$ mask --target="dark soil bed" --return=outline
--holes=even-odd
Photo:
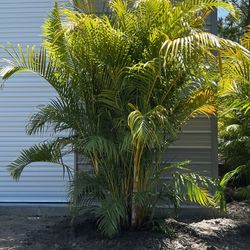
[[[124,232],[112,240],[108,240],[102,237],[95,229],[95,225],[89,221],[75,227],[70,227],[70,218],[64,217],[33,217],[11,216],[0,216],[0,249],[46,250],[55,249],[75,250],[80,249],[88,250],[103,249],[120,250],[167,249],[195,249],[199,250],[206,249],[250,249],[250,204],[246,202],[232,203],[228,206],[228,218],[218,218],[192,222],[177,221],[172,219],[165,220],[175,232],[174,237],[170,239],[167,235],[154,233],[145,231],[137,232]]]

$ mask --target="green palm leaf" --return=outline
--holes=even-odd
[[[124,221],[126,217],[126,212],[123,199],[122,198],[118,199],[113,199],[110,197],[105,199],[101,202],[100,207],[96,210],[96,214],[98,218],[98,227],[101,232],[106,236],[110,238],[111,238],[119,232],[120,228],[120,226]]]
[[[175,183],[175,187],[177,191],[185,201],[187,198],[192,202],[196,202],[201,205],[204,206],[214,205],[214,202],[212,194],[210,194],[207,188],[212,184],[212,186],[214,182],[208,177],[201,176],[197,174],[193,173],[188,174],[190,173],[185,174],[177,172],[173,174],[173,178]],[[185,191],[186,189],[186,193],[183,192],[183,187]]]
[[[26,166],[32,163],[37,162],[48,162],[58,164],[62,166],[63,166],[64,172],[67,171],[70,178],[71,173],[70,172],[70,167],[69,167],[63,163],[62,157],[63,155],[61,143],[58,143],[58,141],[54,141],[56,142],[48,143],[42,143],[38,145],[35,145],[28,149],[25,149],[21,152],[19,157],[8,166],[8,169],[11,174],[15,179],[19,179],[22,172]]]
[[[10,43],[9,47],[11,48],[2,47],[6,52],[9,55],[10,59],[4,59],[7,65],[2,67],[0,71],[0,74],[3,80],[8,80],[12,76],[17,73],[24,72],[31,72],[36,74],[44,78],[53,87],[60,93],[60,89],[61,85],[58,80],[60,80],[56,76],[56,68],[54,63],[48,60],[46,49],[42,48],[36,52],[35,46],[27,46],[25,52],[20,44],[16,50]]]

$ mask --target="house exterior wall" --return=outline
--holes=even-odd
[[[56,95],[53,89],[47,83],[37,76],[30,74],[22,73],[9,80],[0,91],[0,202],[67,202],[67,178],[63,179],[63,173],[61,167],[38,163],[25,169],[19,182],[14,181],[6,170],[6,166],[18,156],[21,150],[50,137],[49,132],[43,136],[28,136],[25,132],[25,127],[29,118],[37,109],[39,105],[43,105]],[[9,40],[15,47],[19,42],[24,48],[27,44],[40,46],[42,40],[41,33],[41,26],[53,5],[53,0],[0,0],[0,44],[6,45]],[[65,160],[67,164],[73,165],[73,156]],[[0,58],[7,57],[1,48],[0,50]]]
[[[61,167],[38,163],[25,169],[19,182],[13,181],[6,169],[7,165],[18,156],[21,150],[50,137],[49,132],[43,136],[28,136],[25,132],[25,126],[29,118],[37,109],[39,105],[43,105],[56,95],[55,91],[44,81],[40,78],[34,75],[28,74],[20,74],[7,82],[4,87],[0,92],[0,202],[27,203],[31,202],[44,203],[67,202],[67,178],[63,179],[63,173]],[[204,174],[215,177],[217,176],[217,139],[216,118],[198,117],[187,124],[183,130],[178,141],[173,145],[169,149],[164,157],[164,161],[172,161],[191,160],[193,169]],[[15,46],[19,43],[26,47],[27,44],[40,46],[42,40],[41,33],[41,26],[53,5],[53,0],[0,0],[0,43],[4,44],[9,41]],[[216,15],[213,15],[208,21],[208,29],[215,33]],[[74,156],[72,156],[66,159],[66,164],[74,166]],[[0,59],[8,56],[0,49]],[[77,160],[75,164],[82,164],[82,161]]]

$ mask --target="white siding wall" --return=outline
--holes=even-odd
[[[170,146],[163,158],[163,162],[176,162],[188,160],[190,161],[190,165],[192,170],[201,174],[213,177],[217,177],[217,152],[215,149],[217,146],[216,139],[217,141],[217,132],[215,126],[216,122],[215,118],[199,117],[190,121],[183,129],[178,139],[174,144],[175,145]]]
[[[46,103],[55,96],[54,90],[42,79],[33,74],[20,74],[5,83],[4,88],[0,90],[0,202],[63,202],[67,201],[67,176],[63,177],[62,167],[41,163],[35,164],[26,168],[19,182],[13,181],[5,167],[20,154],[21,149],[26,148],[45,139],[49,139],[49,135],[41,137],[39,136],[27,136],[25,132],[25,126],[30,116],[36,111],[38,106]],[[53,0],[0,0],[0,43],[5,45],[8,41],[15,45],[19,43],[24,46],[27,44],[40,46],[42,40],[41,33],[41,26],[53,5]],[[70,157],[65,160],[69,165],[73,165],[73,157]],[[7,56],[0,49],[0,59]]]

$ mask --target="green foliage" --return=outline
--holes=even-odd
[[[175,182],[175,187],[176,191],[179,195],[179,197],[182,197],[184,201],[188,198],[191,202],[195,202],[203,206],[213,205],[214,203],[213,198],[210,194],[207,188],[212,186],[214,183],[212,179],[193,173],[183,174],[176,172],[173,174],[173,178]]]
[[[190,119],[198,115],[214,115],[216,111],[216,82],[221,52],[225,50],[240,53],[246,58],[250,58],[250,53],[238,44],[215,36],[206,32],[204,26],[206,18],[214,8],[220,6],[229,10],[235,15],[235,9],[230,5],[219,1],[207,0],[176,2],[161,0],[129,1],[114,0],[110,2],[109,15],[97,15],[85,2],[73,1],[77,10],[61,9],[56,3],[43,28],[44,43],[41,48],[28,47],[24,50],[20,45],[17,49],[10,45],[4,48],[10,57],[1,68],[2,79],[7,80],[15,74],[25,71],[41,75],[56,91],[58,96],[32,116],[27,128],[29,134],[46,132],[49,128],[55,135],[46,146],[36,146],[24,151],[9,167],[12,175],[18,178],[25,166],[36,161],[52,161],[63,165],[62,156],[73,151],[87,159],[92,169],[91,173],[76,171],[70,190],[71,207],[75,213],[88,211],[96,217],[98,226],[102,233],[111,238],[123,228],[136,227],[152,222],[158,200],[166,198],[178,206],[180,202],[188,199],[203,205],[213,204],[211,196],[207,190],[212,181],[208,178],[192,173],[183,173],[185,163],[164,166],[161,156],[175,139],[184,124]],[[164,182],[161,175],[175,168],[181,170],[174,172],[172,181],[168,183]],[[65,133],[64,138],[59,137],[59,133]]]
[[[243,187],[250,184],[250,178],[249,171],[245,171],[249,169],[250,157],[250,103],[249,99],[250,87],[250,59],[241,53],[232,50],[230,53],[222,54],[223,61],[222,66],[224,73],[219,83],[220,89],[219,93],[220,95],[219,131],[219,145],[220,157],[225,163],[223,171],[225,175],[222,179],[222,192],[224,192],[227,186],[230,186],[233,190],[238,187]],[[249,50],[249,31],[242,36],[241,43]],[[225,209],[225,199],[224,194],[222,194],[224,201],[221,202],[221,207]]]
[[[214,201],[207,189],[215,185],[214,181],[208,177],[202,176],[194,173],[190,173],[190,169],[186,168],[188,161],[173,164],[161,165],[153,165],[147,166],[143,184],[146,186],[134,193],[132,199],[138,213],[142,219],[138,222],[140,226],[148,227],[152,226],[154,230],[164,232],[172,235],[171,231],[167,225],[164,225],[164,222],[153,217],[156,207],[159,202],[167,202],[173,204],[177,210],[181,203],[188,200],[192,202],[196,202],[203,206],[214,205]],[[112,237],[121,229],[121,225],[126,228],[129,224],[126,207],[127,201],[121,192],[115,197],[109,192],[110,188],[110,183],[106,182],[107,178],[101,174],[97,175],[85,172],[81,172],[76,175],[70,187],[71,209],[74,216],[81,214],[91,214],[98,218],[97,221],[98,227],[102,233],[108,237]],[[170,181],[166,181],[162,176],[171,176]],[[118,187],[118,183],[116,183],[116,188]],[[111,171],[110,175],[114,174]],[[187,173],[182,173],[184,171]]]
[[[245,200],[249,200],[250,202],[250,185],[249,185],[245,187],[240,187],[235,190],[234,195],[235,200],[239,200],[240,201]]]
[[[224,18],[220,17],[218,20],[217,27],[219,36],[223,37],[224,38],[239,42],[241,36],[243,31],[242,32],[242,28],[239,26],[239,22],[234,18],[230,15],[228,15]]]
[[[249,50],[250,50],[250,25],[246,27],[246,32],[242,35],[241,39],[241,43],[242,45],[243,46]]]
[[[250,149],[250,119],[249,115],[245,115],[240,112],[235,111],[231,111],[231,112],[224,115],[220,117],[220,140],[219,144],[220,154],[225,163],[225,170],[231,170],[241,165],[245,164],[249,161]]]
[[[216,204],[221,207],[220,208],[221,212],[226,212],[226,200],[225,193],[228,186],[230,182],[233,183],[229,186],[233,186],[233,189],[234,193],[232,194],[234,199],[237,200],[245,200],[250,199],[249,192],[249,187],[250,187],[249,183],[250,179],[250,164],[246,164],[248,165],[243,165],[236,168],[226,173],[220,181],[219,180],[218,187],[219,187],[215,194],[215,200]],[[245,179],[245,182],[242,187],[242,180]],[[237,182],[241,182],[240,184],[238,183],[237,185]]]
[[[71,168],[64,164],[64,163],[62,158],[65,153],[69,153],[69,150],[63,152],[63,140],[60,138],[59,140],[55,140],[55,141],[51,143],[47,143],[45,142],[38,145],[33,146],[28,149],[24,149],[21,153],[19,157],[9,165],[9,170],[11,174],[14,178],[18,180],[24,168],[31,163],[36,162],[48,162],[57,164],[63,166],[63,170],[64,174],[67,171],[69,177],[71,177]]]
[[[241,172],[243,167],[241,166],[237,167],[237,168],[226,173],[223,177],[219,182],[218,185],[218,189],[215,194],[215,200],[216,204],[220,207],[221,212],[226,212],[226,204],[225,191],[230,180],[235,176]]]
[[[124,206],[124,200],[116,198],[114,199],[110,198],[110,199],[105,198],[100,204],[96,210],[95,214],[98,219],[97,224],[98,222],[98,229],[105,235],[111,238],[112,237],[121,229],[121,225],[124,225],[124,218],[126,218],[126,206]]]
[[[167,224],[165,220],[166,219],[159,218],[155,218],[152,222],[153,226],[152,224],[152,229],[153,231],[161,233],[167,236],[168,238],[173,239],[176,235],[175,229],[168,225]]]
[[[220,105],[219,120],[219,146],[220,158],[224,161],[223,172],[224,176],[219,184],[219,189],[215,196],[217,202],[220,206],[222,211],[226,211],[226,199],[225,194],[228,187],[237,195],[232,194],[233,198],[237,196],[243,198],[248,198],[244,194],[246,188],[244,188],[250,184],[250,133],[250,103],[249,99],[250,87],[250,59],[238,51],[231,50],[229,53],[223,54],[222,52],[222,68],[224,73],[221,78],[219,84]],[[250,43],[249,30],[242,35],[241,44],[247,49],[249,49],[249,41]],[[236,189],[240,187],[240,191]]]
[[[219,36],[228,39],[239,42],[243,33],[247,30],[247,26],[249,26],[250,24],[250,5],[248,1],[242,0],[233,0],[229,2],[231,2],[237,10],[238,14],[236,16],[229,13],[224,17],[220,17],[217,24],[218,32]],[[224,2],[228,2],[230,1],[226,1]]]

